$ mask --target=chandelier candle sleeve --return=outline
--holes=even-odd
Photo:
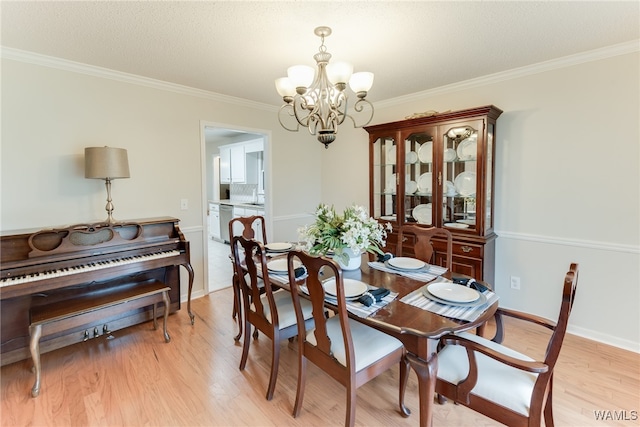
[[[315,29],[314,33],[321,38],[321,45],[314,57],[318,70],[306,65],[297,65],[287,68],[287,77],[275,79],[276,91],[283,99],[285,103],[279,110],[278,119],[284,129],[294,132],[298,131],[300,126],[306,127],[326,147],[335,140],[339,125],[349,116],[355,127],[362,127],[370,123],[373,117],[373,105],[365,99],[373,83],[373,73],[367,72],[353,73],[353,66],[345,62],[329,63],[331,56],[324,44],[324,38],[331,34],[331,28],[322,26]],[[346,93],[347,83],[358,99],[353,106],[353,115],[348,113],[348,97]],[[359,126],[356,122],[355,114],[367,120]]]

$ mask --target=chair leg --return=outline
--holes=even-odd
[[[549,384],[549,389],[546,402],[545,404],[544,413],[545,427],[554,427],[552,404],[553,374],[552,372]]]
[[[302,405],[304,396],[306,377],[306,365],[307,359],[303,356],[299,356],[299,366],[298,379],[295,404],[294,405],[293,416],[296,417],[300,414],[300,412]]]
[[[347,406],[345,424],[346,427],[353,427],[355,423],[356,399],[356,388],[353,384],[349,383],[347,387]]]
[[[232,317],[237,320],[238,328],[238,334],[233,338],[236,342],[240,340],[243,332],[243,328],[242,324],[243,322],[242,318],[241,299],[239,284],[235,272],[232,281],[232,285],[234,296],[233,310]]]
[[[242,355],[239,368],[240,370],[244,370],[247,361],[249,348],[250,344],[250,334],[245,332]],[[250,332],[251,328],[250,322],[246,321],[245,320],[245,325],[247,332]]]
[[[410,370],[409,361],[404,354],[400,362],[400,369],[399,400],[399,404],[401,413],[403,417],[407,417],[412,413],[405,405],[405,396],[406,388],[408,381]]]
[[[269,383],[266,396],[266,400],[271,400],[273,396],[276,384],[278,372],[279,364],[280,346],[278,334],[276,332],[272,340],[272,358],[271,371]]]

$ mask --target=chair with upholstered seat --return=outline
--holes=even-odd
[[[315,257],[301,251],[291,251],[288,256],[289,281],[291,285],[291,292],[298,321],[299,367],[297,391],[293,414],[295,418],[300,414],[305,390],[307,359],[345,386],[347,391],[347,405],[345,426],[354,426],[356,403],[356,389],[396,364],[400,364],[400,376],[399,403],[402,414],[407,417],[409,413],[404,406],[404,388],[408,370],[403,344],[396,338],[349,318],[347,311],[342,270],[335,261],[325,257]],[[328,319],[324,314],[325,294],[323,280],[334,276],[337,290],[337,309],[331,309],[337,313]],[[305,292],[311,300],[315,325],[314,329],[306,328],[303,319],[302,303],[305,299],[299,292]],[[297,260],[306,268],[308,275],[305,281],[296,281],[294,270]]]
[[[406,256],[406,246],[412,244],[414,248],[414,257],[428,263],[440,265],[440,260],[433,256],[435,252],[432,239],[435,237],[444,239],[446,242],[446,251],[443,267],[446,267],[450,272],[452,269],[452,234],[447,230],[442,228],[432,227],[428,227],[412,224],[408,224],[400,227],[398,237],[398,242],[396,256]]]
[[[234,236],[232,240],[232,249],[234,256],[234,264],[243,266],[245,271],[237,275],[243,303],[243,317],[245,332],[243,348],[239,370],[244,370],[247,361],[250,344],[251,324],[272,340],[272,358],[270,378],[266,395],[267,401],[272,399],[275,388],[279,366],[280,345],[282,341],[296,336],[298,332],[297,320],[292,301],[288,291],[281,289],[273,291],[269,278],[266,253],[264,246],[254,239],[248,240],[241,236]],[[311,305],[307,300],[301,303],[301,314],[303,321],[308,327],[312,327]],[[259,275],[263,286],[259,286]]]
[[[242,236],[248,239],[255,239],[267,245],[267,239],[265,221],[263,216],[250,216],[246,217],[235,217],[228,223],[230,240],[235,236]],[[232,318],[237,319],[238,323],[238,333],[234,338],[235,341],[239,341],[243,333],[242,322],[240,288],[237,279],[236,268],[235,264],[233,270],[232,284],[234,295],[234,302],[232,310]],[[233,252],[231,256],[233,261]]]
[[[578,264],[572,264],[565,277],[558,321],[553,322],[543,318],[520,312],[499,308],[496,314],[497,328],[495,338],[491,340],[467,333],[443,336],[440,341],[436,387],[436,392],[439,396],[450,399],[509,426],[540,426],[543,418],[547,427],[553,427],[552,400],[553,372],[561,349],[574,299],[578,280]],[[543,360],[538,361],[502,345],[504,330],[501,316],[508,316],[533,323],[553,330]]]

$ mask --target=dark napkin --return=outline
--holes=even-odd
[[[384,255],[380,254],[378,254],[377,259],[378,262],[382,262],[383,263],[393,258],[393,254],[389,253],[385,253]]]
[[[357,301],[368,307],[372,305],[375,302],[379,302],[391,292],[387,289],[383,288],[377,288],[379,289],[370,290],[364,293]]]
[[[454,283],[469,287],[474,289],[482,293],[490,289],[486,286],[476,281],[472,278],[453,277],[452,280]]]
[[[300,266],[302,267],[295,268],[294,271],[295,278],[298,279],[302,277],[307,275],[307,271],[305,266]]]

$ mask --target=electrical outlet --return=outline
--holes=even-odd
[[[510,285],[512,289],[520,290],[521,287],[520,278],[515,276],[511,276],[510,279]]]
[[[180,203],[181,210],[188,210],[188,199],[181,199],[181,205]]]

